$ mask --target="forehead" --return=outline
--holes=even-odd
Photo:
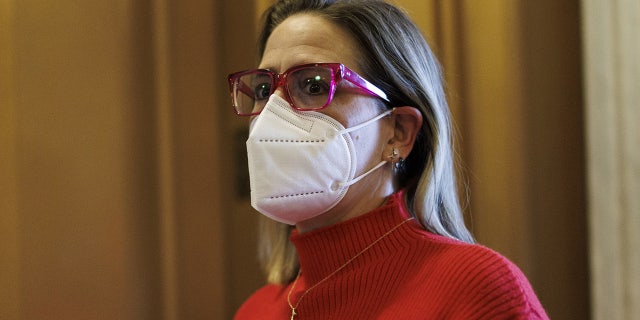
[[[359,48],[353,36],[341,27],[317,15],[306,13],[294,15],[286,19],[274,29],[266,44],[264,53],[259,68],[267,68],[278,72],[282,72],[293,66],[309,63],[326,62],[341,62],[358,73],[358,64]]]

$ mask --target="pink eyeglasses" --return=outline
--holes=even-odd
[[[304,111],[324,109],[330,104],[334,96],[337,85],[342,79],[346,80],[355,85],[362,93],[378,97],[388,102],[388,98],[384,92],[356,73],[340,63],[314,63],[295,66],[280,74],[274,72],[267,69],[256,69],[243,71],[230,74],[228,78],[233,106],[237,115],[244,116],[256,115],[261,112],[270,96],[274,93],[277,88],[283,86],[285,98],[294,109]]]

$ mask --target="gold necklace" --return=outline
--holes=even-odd
[[[288,304],[292,311],[290,320],[293,320],[296,315],[297,315],[296,310],[300,304],[303,298],[312,290],[330,278],[348,265],[358,257],[364,253],[380,241],[386,237],[407,222],[415,218],[411,217],[402,221],[402,222],[391,229],[384,234],[355,255],[334,271],[325,277],[314,285],[303,292],[295,306],[291,302],[291,295],[293,291],[302,272],[301,269],[298,273],[291,288],[288,293],[287,298]]]

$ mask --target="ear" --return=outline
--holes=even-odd
[[[387,154],[391,154],[394,147],[397,151],[399,156],[406,160],[413,147],[417,136],[422,126],[423,119],[422,115],[418,109],[410,106],[404,106],[400,107],[396,107],[392,113],[393,114],[395,121],[394,137],[389,141],[388,146],[389,149]]]

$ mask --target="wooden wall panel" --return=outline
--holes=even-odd
[[[215,108],[221,92],[213,83],[219,74],[215,30],[221,29],[217,10],[210,1],[183,3],[176,1],[75,1],[3,1],[1,6],[0,59],[2,151],[0,159],[2,238],[2,319],[218,319],[225,310],[223,288],[223,244],[220,191],[224,187],[217,174],[225,169],[218,164],[217,149],[222,138],[217,132],[216,124],[221,121]]]
[[[524,155],[527,173],[526,181],[529,197],[526,207],[531,211],[526,221],[531,230],[531,263],[530,276],[535,284],[540,298],[547,306],[549,313],[553,319],[589,319],[589,296],[587,214],[585,165],[584,106],[582,83],[580,20],[580,9],[578,1],[564,1],[544,0],[535,2],[523,1],[520,8],[524,22],[519,31],[523,40],[522,44],[524,77],[525,125],[527,136]]]
[[[170,102],[169,124],[172,128],[172,153],[175,206],[177,275],[177,302],[179,306],[178,319],[223,319],[228,303],[224,285],[228,272],[225,268],[225,225],[226,193],[227,185],[221,175],[227,170],[231,160],[224,151],[228,144],[229,136],[223,129],[226,108],[223,108],[227,92],[219,83],[224,79],[220,30],[225,28],[220,2],[204,0],[186,2],[182,1],[169,1],[168,11],[170,28],[169,34]]]
[[[467,1],[461,6],[463,66],[464,91],[460,93],[464,106],[465,122],[459,124],[465,131],[463,146],[465,153],[465,161],[469,166],[470,199],[473,221],[472,227],[479,240],[515,260],[525,272],[529,269],[529,231],[525,218],[530,213],[526,206],[527,196],[524,158],[525,143],[523,82],[522,57],[521,38],[517,32],[520,15],[516,1],[495,1],[490,4]]]
[[[156,252],[153,210],[154,194],[147,191],[153,177],[148,164],[152,159],[149,153],[149,135],[139,134],[151,128],[147,121],[136,121],[148,117],[150,99],[142,78],[150,73],[142,57],[144,51],[133,47],[142,31],[134,17],[136,8],[125,2],[80,4],[73,1],[60,1],[53,5],[49,1],[11,2],[11,14],[6,22],[12,34],[3,55],[9,55],[10,73],[2,73],[3,83],[11,82],[9,96],[13,97],[8,107],[12,113],[13,133],[9,138],[16,148],[7,149],[16,164],[9,169],[14,179],[15,205],[10,213],[17,217],[16,223],[19,271],[15,274],[19,289],[9,294],[19,301],[20,310],[8,319],[41,319],[100,318],[141,319],[158,317],[152,305],[158,302],[154,294],[158,275],[151,252]]]
[[[640,224],[640,144],[640,109],[638,105],[640,98],[640,44],[637,33],[640,28],[640,4],[636,1],[601,1],[583,0],[582,4],[584,48],[588,187],[591,277],[592,289],[591,294],[593,319],[640,319],[640,237],[638,231]]]
[[[12,80],[14,73],[13,67],[14,51],[12,47],[13,39],[14,4],[10,1],[0,1],[0,8],[0,158],[0,287],[4,288],[0,292],[0,319],[19,319],[21,301],[18,294],[21,290],[19,281],[20,271],[19,215],[17,199],[17,189],[18,179],[16,170],[18,165],[17,152],[15,88]]]

